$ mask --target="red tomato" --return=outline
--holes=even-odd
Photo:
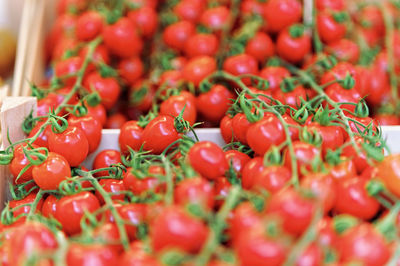
[[[325,213],[329,212],[333,207],[335,203],[337,193],[336,188],[336,184],[332,176],[328,174],[318,173],[311,173],[303,178],[301,181],[302,188],[303,187],[310,190],[322,204]]]
[[[300,2],[296,0],[271,0],[266,3],[264,10],[264,18],[266,21],[268,29],[271,32],[276,33],[293,24],[300,21],[302,17],[302,6]]]
[[[296,264],[296,266],[319,265],[322,265],[324,262],[324,253],[323,249],[316,244],[314,243],[313,243],[309,245],[297,259]]]
[[[142,178],[137,177],[135,174],[132,170],[132,168],[128,168],[126,172],[124,175],[123,181],[126,188],[130,190],[135,194],[139,195],[146,192],[151,191],[157,190],[160,186],[160,182],[159,179],[154,175],[165,175],[165,171],[161,168],[161,172],[158,166],[153,166],[153,165],[149,167],[148,171],[148,175]]]
[[[340,61],[347,61],[354,64],[357,63],[358,60],[360,56],[360,49],[356,43],[347,39],[339,39],[341,40],[332,43],[327,46],[326,50],[330,53],[334,54]]]
[[[8,247],[10,262],[9,260],[10,265],[23,265],[33,256],[37,256],[36,259],[42,257],[46,254],[55,252],[58,246],[57,241],[53,233],[44,225],[38,222],[28,222],[13,228],[12,237],[4,244]]]
[[[59,1],[58,1],[56,6],[57,14],[60,15],[66,13],[67,13],[73,10],[73,11],[78,12],[83,10],[87,7],[87,3],[88,4],[86,0],[61,0]]]
[[[321,247],[325,247],[329,248],[334,249],[338,248],[339,242],[339,237],[337,233],[334,228],[333,221],[333,219],[327,216],[326,216],[318,222],[317,227],[318,232],[316,241]]]
[[[120,61],[118,65],[118,71],[121,76],[128,84],[132,85],[143,75],[144,69],[143,63],[141,59],[138,57],[130,57],[132,58],[127,58]]]
[[[302,104],[301,99],[306,100],[307,100],[307,94],[305,88],[301,85],[295,87],[292,91],[288,91],[286,92],[281,89],[277,89],[273,94],[273,98],[281,102],[282,104],[286,104],[294,108],[298,108]]]
[[[299,141],[294,141],[293,143],[294,155],[295,155],[298,172],[299,175],[301,175],[301,171],[303,167],[304,169],[310,171],[311,169],[311,162],[318,156],[320,156],[320,152],[318,148],[308,143],[303,142]],[[286,149],[284,159],[284,163],[287,168],[292,169],[292,164],[289,149]]]
[[[101,15],[97,12],[93,11],[87,11],[80,15],[80,16],[77,21],[76,30],[76,35],[79,40],[84,41],[88,41],[92,40],[98,36],[101,32],[103,27],[103,19]]]
[[[53,152],[49,152],[46,160],[42,164],[33,166],[32,171],[32,176],[35,182],[41,189],[46,190],[56,190],[61,182],[71,177],[71,169],[69,164],[67,160],[62,156],[58,154]]]
[[[64,232],[69,235],[73,235],[77,234],[81,232],[81,227],[80,223],[82,218],[86,212],[92,213],[93,212],[100,208],[100,204],[96,196],[89,192],[80,192],[80,193],[72,195],[65,196],[58,201],[56,208],[55,218],[61,223]]]
[[[76,127],[80,129],[84,134],[86,137],[88,141],[89,147],[88,151],[91,153],[95,151],[98,147],[100,143],[102,136],[102,126],[98,120],[94,117],[90,115],[82,116],[83,117],[78,117],[71,115],[70,115],[68,119],[68,123],[70,127]]]
[[[269,85],[269,90],[274,91],[280,88],[280,85],[283,79],[287,77],[290,77],[290,73],[286,68],[278,66],[268,66],[270,67],[266,67],[261,70],[259,76],[268,81]]]
[[[312,219],[315,209],[315,199],[306,197],[302,195],[298,192],[293,189],[288,189],[280,193],[274,194],[271,198],[267,204],[266,209],[266,213],[277,215],[281,220],[283,229],[288,233],[297,236],[301,234],[306,230],[310,223]]]
[[[264,10],[264,3],[260,2],[257,0],[244,0],[242,1],[241,2],[241,9],[240,7],[241,13],[242,13],[246,16],[258,15],[261,16]]]
[[[309,132],[316,132],[321,136],[322,140],[322,146],[321,144],[323,154],[326,154],[328,150],[334,151],[344,143],[344,140],[342,128],[338,126],[324,126],[314,122],[310,123],[308,127]]]
[[[255,177],[265,169],[265,167],[263,163],[263,158],[261,157],[256,157],[252,159],[244,166],[242,173],[242,187],[245,189],[251,189],[253,186],[255,182]]]
[[[107,193],[111,196],[112,200],[116,201],[119,200],[123,201],[125,197],[125,194],[121,192],[126,191],[123,180],[117,179],[100,179],[99,183]],[[105,201],[103,197],[99,191],[96,191],[96,195],[99,200],[100,203],[104,205]]]
[[[259,70],[258,67],[258,63],[256,59],[252,56],[247,54],[238,54],[240,55],[235,55],[227,58],[224,62],[223,66],[223,70],[233,75],[237,76],[245,74],[250,74],[257,75]],[[244,78],[243,82],[249,85],[251,82],[249,78]]]
[[[149,254],[143,251],[129,250],[123,253],[120,258],[119,264],[121,265],[140,266],[162,266],[158,261]]]
[[[278,36],[276,46],[277,54],[281,56],[284,59],[290,62],[296,63],[302,61],[305,57],[311,50],[311,37],[301,29],[299,25],[296,25],[281,31]],[[291,1],[297,1],[296,0]]]
[[[113,114],[108,116],[107,120],[105,124],[104,128],[109,129],[120,129],[128,120],[128,118],[123,114],[118,112],[118,113]]]
[[[213,179],[220,176],[224,176],[229,167],[225,157],[224,151],[219,146],[212,142],[206,141],[198,142],[191,147],[187,155],[190,163],[193,168],[202,176],[209,179]]]
[[[331,85],[326,89],[326,93],[328,97],[332,100],[337,103],[357,103],[360,101],[361,97],[360,93],[354,88],[350,89],[346,89],[341,86],[340,84],[336,83]],[[355,105],[345,104],[341,104],[341,108],[344,109],[354,112],[355,108]]]
[[[228,116],[224,116],[220,122],[220,127],[221,135],[225,142],[226,143],[230,143],[235,140],[232,125],[232,118],[231,118]]]
[[[122,58],[127,58],[139,55],[143,47],[143,43],[141,39],[138,35],[136,31],[135,26],[128,18],[122,17],[115,24],[105,26],[102,33],[105,44],[110,51],[112,53]]]
[[[104,126],[106,122],[107,118],[106,111],[103,105],[100,104],[96,106],[91,106],[86,104],[86,105],[88,109],[88,113],[89,117],[90,115],[94,117],[95,119],[99,121],[102,126]]]
[[[251,159],[248,155],[239,151],[235,150],[230,150],[225,152],[225,157],[228,163],[233,169],[236,173],[241,175],[242,171],[245,166]]]
[[[120,241],[120,235],[119,230],[116,224],[111,222],[107,222],[105,223],[101,223],[93,232],[93,236],[92,234],[93,239],[97,242],[104,243],[108,244],[108,246],[117,252],[121,252],[123,248]]]
[[[93,244],[87,245],[78,243],[74,243],[69,246],[69,248],[67,252],[66,259],[67,266],[83,266],[87,265],[108,266],[115,266],[119,265],[118,260],[118,253],[113,249],[109,246],[100,244]]]
[[[101,98],[101,104],[108,110],[112,108],[116,103],[119,97],[121,90],[120,86],[115,78],[110,77],[106,78],[102,77],[98,72],[93,72],[87,76],[87,77],[84,81],[84,85],[88,90],[93,91],[97,91]]]
[[[200,206],[205,209],[212,209],[214,205],[214,193],[212,184],[205,179],[201,177],[193,177],[191,178],[187,178],[180,182],[176,187],[174,191],[175,203],[184,207],[188,204],[195,204]]]
[[[381,126],[386,126],[399,125],[400,123],[400,118],[394,114],[387,114],[381,113],[383,114],[378,114],[373,117],[376,122]]]
[[[346,26],[341,20],[340,22],[340,17],[341,13],[333,13],[333,14],[329,11],[323,11],[318,13],[317,18],[317,25],[318,33],[322,41],[326,43],[331,43],[337,41],[345,37],[346,31]]]
[[[219,44],[219,42],[217,38],[214,34],[209,34],[197,33],[188,38],[184,46],[185,53],[188,57],[192,58],[198,56],[215,56],[218,50]]]
[[[138,226],[146,222],[147,209],[147,205],[139,203],[131,203],[123,205],[117,209],[121,217],[125,222],[126,220],[125,229],[130,239],[136,239],[137,227]]]
[[[225,6],[217,6],[219,7],[210,8],[204,11],[200,18],[200,20],[201,24],[214,31],[218,31],[222,30],[227,27],[230,22],[231,18],[231,14],[229,9]]]
[[[389,102],[391,95],[389,78],[386,72],[380,71],[377,68],[373,68],[368,74],[363,77],[367,79],[366,90],[365,94],[368,94],[366,99],[369,104],[375,106]]]
[[[55,133],[53,132],[50,134],[48,142],[50,151],[56,153],[63,156],[68,162],[70,166],[75,167],[80,165],[86,158],[88,154],[89,148],[89,143],[87,138],[84,132],[78,127],[69,126],[66,130],[61,133]]]
[[[179,20],[184,20],[189,21],[193,23],[196,23],[199,19],[204,10],[205,5],[204,5],[203,1],[191,0],[182,0],[184,1],[179,1],[177,5],[175,5],[173,10],[176,15],[181,19]]]
[[[333,166],[330,170],[329,172],[332,177],[333,177],[335,181],[339,182],[343,182],[343,181],[348,179],[351,178],[357,174],[357,170],[353,160],[352,160],[346,159],[348,160],[343,161],[337,165]]]
[[[74,85],[76,81],[76,76],[78,72],[82,67],[83,63],[83,59],[81,57],[76,56],[60,61],[55,64],[55,76],[62,79],[65,85],[70,86]],[[71,77],[64,78],[67,76],[73,76]]]
[[[243,113],[238,113],[233,117],[232,122],[232,129],[234,134],[234,138],[244,144],[247,144],[247,133],[249,129],[253,124],[248,121],[245,114]]]
[[[229,181],[226,177],[222,176],[215,179],[214,184],[214,188],[215,206],[218,208],[220,208],[223,204],[226,198],[227,198],[232,187],[231,183]]]
[[[219,122],[225,115],[228,110],[234,96],[229,90],[229,89],[222,85],[213,85],[211,89],[208,92],[200,94],[196,99],[196,106],[199,113],[207,120],[214,122]]]
[[[93,53],[91,58],[92,62],[90,63],[89,64],[87,68],[88,72],[89,73],[96,70],[96,66],[97,66],[101,63],[110,64],[111,59],[110,58],[109,52],[105,45],[102,44],[97,46]],[[85,46],[80,50],[79,55],[81,58],[85,58],[87,56],[88,50],[88,46]]]
[[[191,82],[196,86],[198,86],[202,80],[211,74],[214,73],[217,68],[216,60],[214,58],[207,56],[200,56],[192,59],[184,66],[182,74],[185,81]]]
[[[41,211],[42,215],[48,218],[55,217],[56,213],[58,199],[53,195],[49,195],[44,201],[42,207],[41,206]]]
[[[291,179],[292,175],[290,170],[284,166],[274,165],[263,167],[263,170],[255,175],[253,179],[253,184],[252,189],[259,191],[265,190],[272,194],[279,192],[282,188],[286,186]]]
[[[352,145],[346,146],[343,150],[343,156],[345,156],[353,160],[354,163],[356,167],[358,173],[361,173],[364,169],[368,167],[369,165],[367,158],[366,152],[362,150],[362,146],[361,145],[366,141],[360,136],[356,136],[354,137],[355,141],[360,148],[361,149],[361,153],[357,153],[355,149]],[[371,159],[373,163],[373,161],[375,160]]]
[[[30,212],[31,208],[31,204],[34,202],[37,195],[36,193],[29,193],[25,198],[17,200],[13,200],[9,201],[9,206],[11,210],[12,208],[13,215],[15,218],[21,215],[22,214],[27,214]],[[35,213],[39,213],[42,207],[43,203],[43,199],[40,199],[36,208]],[[25,221],[25,217],[21,218],[20,219],[20,220]]]
[[[143,128],[142,128],[138,125],[138,121],[132,120],[130,121],[126,121],[121,128],[119,138],[118,140],[120,149],[122,154],[129,154],[129,150],[128,147],[129,147],[134,150],[137,151],[139,150],[142,144],[142,140]]]
[[[121,158],[121,154],[119,151],[110,149],[106,149],[97,154],[93,162],[93,169],[97,169],[109,167],[113,164],[115,164],[122,163]],[[102,171],[94,174],[95,177],[107,176],[109,175],[108,171]]]
[[[56,45],[55,45],[53,50],[51,56],[52,61],[57,61],[62,60],[65,54],[69,51],[73,51],[78,48],[79,42],[75,37],[66,36],[62,36],[64,37],[60,38]]]
[[[333,10],[337,11],[344,10],[346,6],[345,1],[346,0],[316,0],[316,6],[318,10],[330,9]]]
[[[384,158],[384,160],[378,164],[377,169],[377,176],[385,185],[387,189],[397,196],[399,196],[400,194],[400,174],[398,170],[398,169],[400,165],[400,155],[396,154],[392,155],[390,155]]]
[[[28,144],[18,144],[14,149],[14,156],[10,164],[9,165],[9,169],[11,173],[13,176],[13,180],[14,184],[21,184],[26,182],[30,180],[32,180],[32,167],[30,167],[19,177],[18,182],[16,179],[20,173],[30,162],[23,152],[23,147],[27,147],[27,151],[32,149],[26,145]],[[40,147],[34,144],[31,146],[34,148]]]
[[[355,176],[352,178],[344,181],[337,184],[337,197],[335,205],[334,210],[339,213],[343,213],[352,215],[358,218],[368,220],[374,217],[379,210],[380,206],[379,202],[374,198],[367,193],[366,186],[368,180],[362,179],[359,177]]]
[[[144,128],[142,137],[143,145],[144,150],[151,151],[152,153],[159,154],[163,152],[168,146],[179,139],[181,135],[177,131],[174,124],[174,117],[164,115],[160,115],[155,118]]]
[[[194,97],[191,93],[187,92],[179,95],[174,95],[168,98],[168,99],[161,103],[160,108],[160,115],[164,115],[174,117],[178,117],[185,107],[183,114],[183,119],[187,121],[192,125],[196,122],[197,112]]]
[[[252,38],[247,42],[245,50],[246,54],[253,56],[257,60],[262,63],[269,58],[274,55],[275,51],[275,47],[273,42],[269,35],[263,32],[257,32],[253,38]]]
[[[141,35],[147,38],[149,38],[153,36],[157,29],[158,23],[158,16],[156,10],[152,8],[148,7],[140,7],[142,8],[134,9],[128,12],[127,16],[136,28]]]
[[[238,243],[237,242],[240,238],[242,234],[247,234],[251,229],[255,228],[262,223],[262,217],[256,210],[253,205],[249,202],[242,202],[238,207],[233,210],[232,215],[229,216],[228,220],[229,230],[229,234],[232,239],[233,244],[235,247]]]
[[[209,233],[209,230],[203,222],[187,214],[180,208],[176,206],[172,206],[166,208],[160,212],[157,219],[155,219],[150,227],[150,237],[153,248],[156,252],[170,248],[177,248],[189,253],[196,253],[201,249],[207,238]]]
[[[274,114],[269,114],[259,121],[250,126],[247,132],[246,136],[248,145],[259,155],[264,155],[269,149],[272,145],[278,146],[286,140],[284,129],[282,124],[278,118]]]
[[[342,237],[340,243],[339,249],[340,261],[344,263],[355,261],[362,263],[364,265],[372,266],[373,265],[385,265],[389,260],[391,256],[391,249],[384,238],[370,223],[364,223],[357,226],[350,228]]]
[[[163,39],[166,45],[171,48],[179,51],[183,51],[187,40],[194,34],[195,34],[195,27],[192,22],[186,21],[181,21],[170,25],[166,27],[163,33]]]

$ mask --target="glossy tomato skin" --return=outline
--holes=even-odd
[[[330,174],[336,182],[341,182],[345,180],[349,179],[357,175],[357,170],[354,161],[349,159],[344,159],[344,161],[332,167],[329,171]]]
[[[376,199],[369,195],[366,189],[366,184],[369,181],[356,176],[350,179],[349,179],[337,184],[337,192],[338,196],[335,203],[334,210],[339,213],[343,213],[352,215],[361,219],[369,220],[375,216],[379,210],[380,206],[379,202]]]
[[[91,153],[95,151],[98,147],[100,143],[102,135],[102,126],[98,120],[92,116],[88,115],[80,117],[75,117],[77,116],[70,115],[69,119],[68,117],[68,122],[69,126],[79,128],[85,135],[88,141],[88,152]]]
[[[318,156],[320,156],[320,152],[318,148],[308,143],[307,143],[300,141],[294,141],[293,144],[294,154],[295,154],[298,173],[301,174],[301,168],[305,167],[310,172],[311,168],[310,162],[316,158]],[[292,166],[290,154],[289,150],[285,150],[284,160],[284,164],[290,169],[292,169]]]
[[[133,85],[140,79],[144,72],[144,66],[142,61],[139,56],[135,56],[133,57],[127,58],[120,61],[118,65],[118,71],[121,76],[128,84]]]
[[[143,43],[141,39],[138,35],[132,22],[128,18],[122,17],[115,23],[111,25],[106,25],[103,30],[102,35],[106,46],[110,51],[112,53],[122,58],[128,58],[137,55],[139,55],[143,47]]]
[[[144,144],[143,149],[152,152],[152,153],[159,154],[163,152],[168,146],[179,139],[181,135],[177,131],[174,124],[174,118],[170,116],[164,115],[160,115],[155,118],[144,128],[142,138]]]
[[[81,68],[83,63],[83,59],[81,57],[75,56],[76,57],[71,57],[67,59],[57,62],[55,66],[55,75],[60,78],[67,75],[75,75],[72,77],[70,77],[63,79],[65,85],[72,86],[76,81],[76,77],[75,77],[77,73]]]
[[[242,174],[242,187],[245,189],[250,189],[254,186],[255,182],[255,177],[265,169],[265,167],[263,163],[263,158],[261,157],[255,157],[252,159],[244,166]]]
[[[150,228],[150,238],[152,242],[153,249],[157,252],[170,248],[178,248],[189,253],[196,253],[201,249],[206,240],[209,233],[209,230],[203,222],[187,214],[180,208],[176,206],[172,206],[166,208],[159,213],[158,218],[154,220]]]
[[[16,180],[16,179],[20,173],[30,162],[23,152],[23,147],[25,147],[30,150],[32,149],[30,147],[26,147],[27,146],[26,144],[18,144],[14,149],[14,156],[10,164],[9,165],[9,169],[11,173],[13,176],[13,180],[14,184],[19,184],[32,180],[32,167],[30,167],[20,176],[18,180]],[[39,146],[32,144],[33,149],[34,148],[38,148]]]
[[[97,244],[86,245],[77,243],[74,243],[69,246],[66,257],[66,264],[69,266],[84,266],[88,265],[109,266],[114,266],[118,265],[118,253],[113,249],[107,245]]]
[[[281,89],[276,90],[273,94],[273,98],[279,101],[283,104],[286,104],[292,107],[297,109],[302,103],[301,99],[306,100],[307,100],[307,94],[305,88],[301,85],[295,87],[292,91],[286,91],[286,92]]]
[[[138,226],[148,221],[146,220],[147,210],[147,205],[139,203],[131,203],[123,205],[117,209],[122,219],[126,220],[125,228],[130,239],[131,240],[136,239],[137,229]]]
[[[134,194],[139,195],[143,193],[156,190],[159,187],[160,183],[158,179],[155,177],[151,175],[154,174],[164,174],[162,173],[150,173],[151,169],[149,169],[149,175],[143,178],[139,178],[132,172],[132,168],[128,168],[126,173],[124,173],[124,177],[123,180],[125,187],[134,193]]]
[[[100,14],[94,11],[88,11],[82,14],[81,14],[77,21],[76,30],[76,35],[79,40],[84,41],[88,41],[92,40],[100,34],[102,30],[103,26],[103,19]]]
[[[357,261],[364,264],[369,266],[376,265],[384,265],[388,262],[391,255],[391,250],[386,242],[384,238],[370,223],[364,223],[349,229],[343,236],[340,241],[340,249],[339,247],[340,260],[344,263],[353,261]]]
[[[254,178],[253,190],[262,191],[264,190],[272,194],[279,192],[291,179],[292,175],[290,170],[284,166],[274,165],[270,165],[272,166],[267,166],[260,172],[255,175]]]
[[[344,138],[342,128],[338,126],[331,126],[333,125],[324,126],[317,123],[312,122],[307,126],[309,131],[312,132],[316,132],[321,136],[322,140],[322,145],[321,145],[323,153],[326,154],[328,150],[334,151],[336,148],[342,146],[344,142]]]
[[[282,226],[285,231],[290,234],[295,236],[302,234],[306,230],[310,223],[314,213],[315,209],[315,200],[311,198],[307,198],[296,191],[292,189],[288,189],[280,193],[274,194],[271,198],[267,204],[266,209],[266,213],[272,214],[276,215],[282,219]],[[297,221],[294,224],[293,221]]]
[[[243,169],[245,166],[251,159],[248,155],[242,152],[235,150],[229,150],[225,152],[225,158],[231,168],[240,176],[241,176]]]
[[[61,223],[63,231],[69,235],[74,235],[81,232],[81,227],[80,222],[86,211],[90,213],[96,211],[100,206],[99,201],[96,196],[89,192],[80,192],[80,193],[63,197],[58,202],[56,208],[55,218]]]
[[[245,74],[250,74],[257,75],[259,71],[258,67],[258,63],[256,59],[252,56],[247,54],[238,54],[240,55],[235,55],[227,58],[224,62],[223,66],[223,70],[233,75],[237,76]],[[252,82],[249,78],[246,78],[242,81],[248,85]]]
[[[236,208],[232,212],[228,219],[228,226],[229,234],[232,239],[232,243],[235,247],[242,234],[247,234],[251,229],[256,227],[262,223],[262,216],[256,210],[253,205],[249,202],[243,202]]]
[[[126,190],[124,185],[123,180],[115,179],[102,179],[98,182],[103,188],[111,197],[111,199],[116,201],[120,200],[123,201],[126,195],[122,193],[122,192]],[[103,197],[99,191],[95,191],[97,192],[95,193],[101,204],[104,204],[105,202]]]
[[[396,154],[394,154],[386,157],[385,157],[383,161],[378,164],[377,169],[377,177],[385,184],[386,188],[390,190],[391,192],[397,196],[399,196],[400,194],[400,174],[398,168],[399,170],[400,164],[400,155]]]
[[[93,164],[93,169],[105,168],[111,166],[111,164],[115,164],[122,163],[121,158],[121,154],[120,152],[116,150],[108,149],[109,150],[104,150],[99,153],[95,158]],[[109,174],[108,171],[102,171],[94,174],[97,177],[106,176]]]
[[[301,186],[311,191],[322,204],[323,209],[325,213],[329,212],[334,206],[336,199],[337,195],[337,191],[336,184],[332,176],[328,174],[320,173],[311,173],[303,178],[301,181]]]
[[[49,150],[52,152],[57,153],[63,156],[68,162],[70,166],[75,167],[79,165],[86,159],[89,149],[89,143],[87,138],[84,132],[80,128],[76,127],[69,126],[66,130],[60,133],[56,133],[52,132],[49,137],[48,144],[49,142]]]
[[[302,6],[300,2],[296,0],[272,0],[267,2],[266,7],[265,5],[263,16],[267,23],[268,30],[271,32],[276,33],[293,24],[301,20],[302,14]]]
[[[223,140],[224,138],[225,143],[230,143],[233,141],[235,141],[234,135],[232,127],[232,118],[226,115],[225,115],[220,122],[220,129]]]
[[[208,56],[197,56],[199,57],[192,58],[184,67],[182,72],[183,78],[187,81],[191,82],[196,86],[198,86],[202,80],[214,72],[217,68],[216,60],[212,57]]]
[[[294,63],[302,61],[307,54],[311,52],[311,38],[305,33],[299,36],[295,35],[290,31],[294,28],[289,28],[281,31],[278,37],[276,47],[277,53],[284,59],[290,62]]]
[[[118,228],[116,224],[114,223],[108,222],[104,222],[106,223],[101,223],[93,232],[93,236],[92,236],[94,240],[100,242],[102,241],[108,244],[108,246],[114,250],[119,253],[123,250],[123,247],[120,240],[120,236]]]
[[[121,89],[118,83],[115,79],[111,77],[105,78],[101,76],[98,72],[93,72],[87,76],[87,77],[84,81],[84,85],[88,90],[93,91],[97,91],[101,98],[101,104],[108,110],[112,108],[115,104],[119,97]]]
[[[244,144],[248,144],[247,137],[247,133],[249,129],[252,125],[247,119],[246,115],[243,113],[238,113],[233,117],[232,122],[232,128],[234,136],[234,138]]]
[[[28,204],[32,204],[37,196],[37,194],[36,193],[29,193],[25,198],[16,200],[11,200],[9,203],[9,208],[14,209],[13,212],[13,217],[17,217],[22,214],[27,214],[30,212],[31,208],[32,207]],[[38,203],[37,207],[36,212],[39,212],[43,204],[43,199],[41,199]],[[19,219],[25,222],[25,217],[23,217]],[[27,206],[18,207],[22,205],[26,205]]]
[[[48,218],[55,217],[56,210],[57,206],[58,199],[53,195],[49,195],[44,201],[42,207],[41,206],[41,211],[42,215]]]
[[[212,209],[214,205],[214,194],[213,187],[211,183],[205,179],[201,177],[194,177],[192,178],[188,178],[180,182],[176,187],[174,191],[175,203],[179,205],[184,206],[188,204],[196,204],[200,206],[205,209]]]
[[[232,185],[229,181],[225,176],[222,176],[215,179],[214,184],[214,191],[215,205],[218,210],[224,203],[229,194],[231,189],[232,189]]]
[[[186,21],[181,21],[167,26],[163,33],[163,39],[165,43],[166,44],[171,48],[179,51],[183,51],[185,46],[186,41],[190,38],[189,37],[195,34],[195,27],[192,22]]]
[[[191,36],[186,42],[184,47],[185,53],[188,57],[192,58],[198,56],[215,56],[218,50],[219,44],[218,38],[213,34],[207,34],[199,33]]]
[[[130,20],[136,27],[141,35],[147,38],[149,38],[153,36],[157,29],[158,23],[158,16],[156,11],[154,8],[146,7],[140,7],[142,8],[135,9],[128,12],[127,16]]]
[[[197,114],[196,106],[195,102],[194,97],[191,93],[187,92],[186,94],[182,93],[179,95],[175,95],[170,97],[161,104],[160,109],[160,114],[173,117],[178,117],[185,107],[183,114],[183,119],[187,121],[192,125],[196,122]],[[186,95],[190,93],[190,96]]]
[[[298,258],[296,262],[296,266],[319,265],[323,265],[324,261],[324,254],[323,249],[316,244],[314,243],[313,243],[308,246]]]
[[[328,52],[333,54],[341,61],[347,61],[354,64],[357,63],[358,60],[360,56],[360,49],[356,43],[350,40],[346,39],[341,39],[338,41],[334,42],[330,44],[329,45],[326,49]]]
[[[128,147],[129,147],[135,151],[139,150],[142,144],[142,140],[143,128],[138,125],[138,121],[134,120],[130,120],[123,124],[121,128],[120,134],[118,140],[120,149],[122,154],[129,154],[129,150]]]
[[[250,126],[246,134],[247,142],[252,149],[259,155],[263,156],[273,145],[278,146],[286,140],[284,129],[282,124],[276,116],[272,114],[269,114],[259,121]]]
[[[199,19],[204,10],[205,6],[203,2],[204,1],[190,0],[185,0],[181,1],[175,6],[173,10],[176,15],[182,20],[191,21],[189,22],[196,23]]]
[[[49,152],[46,160],[42,164],[33,166],[32,171],[32,176],[35,182],[41,189],[48,190],[56,190],[61,182],[71,177],[71,169],[69,164],[67,160],[62,156],[58,154],[53,152]]]
[[[320,12],[317,16],[317,27],[319,35],[322,41],[326,43],[329,43],[337,41],[341,39],[345,36],[346,32],[346,27],[344,23],[337,22],[335,18],[335,13],[331,14],[327,11],[322,11],[324,12]]]
[[[225,6],[221,6],[210,8],[204,11],[200,18],[200,23],[213,31],[217,31],[217,32],[221,30],[228,25],[229,21],[230,21],[231,13],[229,9]]]
[[[290,77],[290,73],[286,68],[279,66],[270,66],[263,68],[260,72],[260,77],[267,80],[269,84],[269,90],[274,91],[278,90],[280,87],[280,85],[284,78],[289,77]]]
[[[264,62],[269,58],[274,55],[275,51],[275,47],[273,42],[269,35],[265,33],[261,32],[257,32],[254,37],[247,42],[245,50],[246,54],[248,54],[252,56],[260,62]]]
[[[53,233],[44,225],[38,222],[28,222],[18,226],[14,228],[12,232],[12,236],[5,245],[8,246],[9,256],[10,260],[8,265],[23,265],[29,257],[33,256],[34,254],[39,256],[44,254],[48,252],[54,252],[58,245],[55,237]]]
[[[106,122],[107,118],[105,107],[101,104],[96,105],[98,106],[94,106],[86,105],[88,109],[88,113],[89,117],[90,115],[92,116],[100,122],[101,126],[104,126]]]
[[[128,118],[123,114],[119,112],[108,116],[107,120],[105,124],[104,128],[109,129],[120,129],[123,125],[125,123],[128,121]]]
[[[229,89],[222,85],[217,84],[212,87],[208,92],[200,94],[196,99],[196,107],[199,113],[207,120],[214,122],[219,122],[225,115],[229,108],[231,101],[234,97],[233,93]]]
[[[316,8],[319,10],[329,9],[337,11],[340,11],[346,8],[345,0],[316,0]]]
[[[212,142],[206,141],[198,142],[191,147],[187,155],[190,163],[194,170],[198,172],[202,176],[209,179],[213,179],[220,176],[224,176],[229,167],[225,157],[224,151],[219,146]]]

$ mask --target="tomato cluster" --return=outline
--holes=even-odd
[[[398,124],[397,109],[397,35],[398,5],[389,1],[358,5],[356,1],[316,0],[310,11],[300,0],[220,0],[214,1],[192,0],[171,1],[153,0],[59,0],[57,7],[57,16],[46,41],[49,77],[43,84],[32,85],[32,94],[38,98],[38,112],[27,117],[22,126],[28,138],[12,143],[0,156],[0,164],[8,165],[12,178],[10,189],[11,199],[1,213],[0,257],[2,265],[207,265],[214,266],[237,265],[382,265],[399,263],[398,231],[400,227],[400,155],[384,156],[384,151],[390,153],[381,134],[380,125]],[[119,149],[98,150],[104,128],[119,128]],[[196,127],[219,127],[225,146],[210,141],[198,140]],[[93,151],[96,155],[89,170],[82,165]]]

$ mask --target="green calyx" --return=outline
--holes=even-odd
[[[354,112],[357,117],[364,118],[369,116],[369,109],[367,105],[365,100],[363,99],[361,99],[357,104]]]
[[[354,79],[349,72],[348,72],[343,80],[340,81],[341,86],[345,89],[348,90],[352,89],[352,87],[353,89],[355,85],[355,81]]]
[[[303,36],[305,28],[304,29],[304,25],[300,24],[296,24],[292,26],[289,29],[289,35],[293,38],[299,38]]]
[[[336,12],[332,14],[332,16],[336,22],[341,23],[343,23],[347,21],[348,19],[348,14],[345,12]]]

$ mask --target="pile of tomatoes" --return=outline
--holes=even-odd
[[[396,28],[400,10],[395,1],[360,2],[339,0],[317,0],[309,7],[300,0],[176,0],[172,1],[154,0],[60,0],[57,5],[57,16],[45,42],[50,76],[41,84],[31,84],[32,94],[38,98],[38,112],[27,117],[22,126],[28,137],[12,144],[0,154],[0,164],[8,166],[11,173],[10,199],[1,214],[0,239],[0,265],[232,265],[395,265],[399,264],[400,194],[400,155],[392,155],[381,135],[380,125],[399,124],[397,79],[400,33]],[[103,128],[120,128],[119,149],[98,151]],[[198,139],[196,131],[200,127],[219,127],[225,146]],[[85,159],[93,152],[97,153],[92,166],[85,168]]]

